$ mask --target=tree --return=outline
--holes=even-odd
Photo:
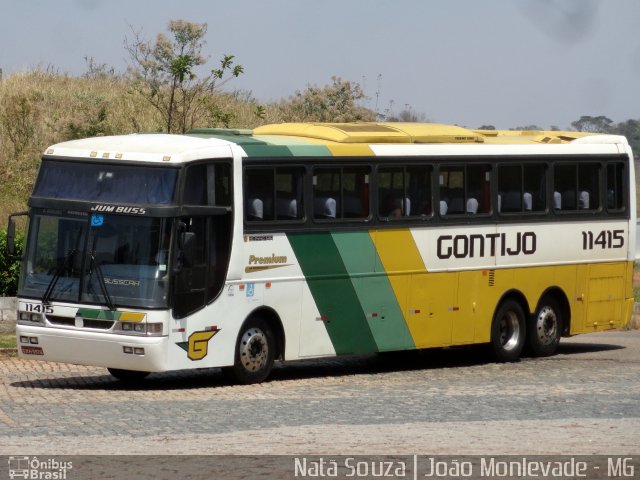
[[[529,125],[523,126],[518,126],[514,128],[510,128],[509,130],[522,131],[541,131],[545,130],[541,127],[537,125],[533,124]]]
[[[291,97],[280,105],[282,121],[302,121],[337,122],[370,121],[374,120],[374,114],[369,110],[358,105],[357,102],[365,98],[365,94],[358,83],[347,81],[335,76],[331,78],[332,83],[323,87],[309,86],[302,92],[298,91]]]
[[[125,47],[129,53],[131,61],[130,69],[136,80],[135,91],[144,97],[161,115],[167,132],[185,132],[194,127],[197,122],[213,109],[219,117],[220,113],[212,102],[211,93],[217,88],[244,72],[242,65],[234,65],[234,56],[224,54],[218,67],[199,78],[195,70],[207,63],[207,59],[202,55],[202,49],[205,44],[204,37],[207,31],[207,23],[194,23],[181,20],[171,20],[168,25],[169,37],[162,33],[158,34],[154,43],[142,40],[139,33],[134,31],[133,41],[125,40]]]
[[[414,111],[410,105],[405,105],[405,109],[401,110],[397,116],[393,115],[388,116],[383,120],[390,122],[413,122],[411,123],[420,122],[427,122],[425,114],[419,114]]]
[[[616,134],[625,136],[629,143],[636,159],[640,158],[640,120],[629,119],[614,126],[611,132]]]
[[[595,133],[610,133],[613,125],[613,121],[607,117],[602,115],[597,117],[589,116],[581,116],[580,119],[573,122],[571,124],[577,131]]]

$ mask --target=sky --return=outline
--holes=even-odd
[[[132,29],[151,41],[173,18],[209,24],[204,51],[209,56],[212,69],[223,54],[233,54],[244,69],[244,75],[226,84],[224,88],[250,91],[261,103],[285,98],[310,85],[324,86],[335,76],[360,83],[368,97],[362,105],[382,113],[409,109],[424,120],[476,128],[484,124],[504,128],[532,125],[567,128],[582,115],[606,115],[615,122],[640,118],[640,0],[187,0],[0,0],[0,67],[5,75],[36,68],[49,68],[61,73],[80,75],[87,71],[86,56],[124,73],[130,60],[124,46],[126,38],[132,39]]]

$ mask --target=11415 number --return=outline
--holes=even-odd
[[[583,246],[583,250],[591,250],[599,248],[603,249],[622,248],[624,245],[624,230],[603,230],[598,233],[590,231],[582,231]]]

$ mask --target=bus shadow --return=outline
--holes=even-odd
[[[494,363],[483,345],[464,347],[454,347],[413,351],[386,352],[378,354],[354,355],[320,359],[291,361],[284,364],[276,364],[269,378],[269,382],[376,374],[409,371],[425,371],[449,368],[463,368]],[[50,377],[12,382],[11,386],[19,388],[62,390],[144,391],[189,390],[207,388],[221,388],[234,386],[218,368],[203,369],[173,372],[155,373],[145,379],[134,382],[122,382],[108,374],[95,376]],[[561,343],[558,349],[558,355],[571,355],[611,351],[627,348],[621,345],[586,343]],[[524,356],[526,361],[536,361],[540,359]]]
[[[593,353],[617,350],[628,348],[622,345],[606,344],[584,343],[563,343],[561,342],[558,349],[557,354],[563,354],[568,355],[584,353]]]

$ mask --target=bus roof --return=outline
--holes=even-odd
[[[97,137],[65,142],[54,145],[45,152],[46,156],[89,158],[179,163],[200,158],[229,157],[233,145],[239,145],[249,157],[304,156],[374,155],[371,146],[380,145],[436,145],[523,145],[566,144],[574,142],[624,143],[623,137],[603,136],[592,138],[598,134],[580,132],[556,131],[471,130],[459,126],[429,123],[288,123],[265,125],[252,129],[195,129],[185,135],[143,134]]]
[[[279,137],[281,142],[295,144],[302,140],[307,142],[349,144],[451,144],[477,143],[504,144],[567,143],[579,138],[596,134],[583,132],[557,131],[471,130],[459,126],[431,123],[412,123],[408,122],[380,123],[366,123],[290,123],[272,124],[258,127],[253,130],[221,129],[195,129],[190,134],[205,137],[223,137],[230,141],[243,144],[264,141],[269,143],[270,137]],[[250,137],[245,139],[240,136]]]

